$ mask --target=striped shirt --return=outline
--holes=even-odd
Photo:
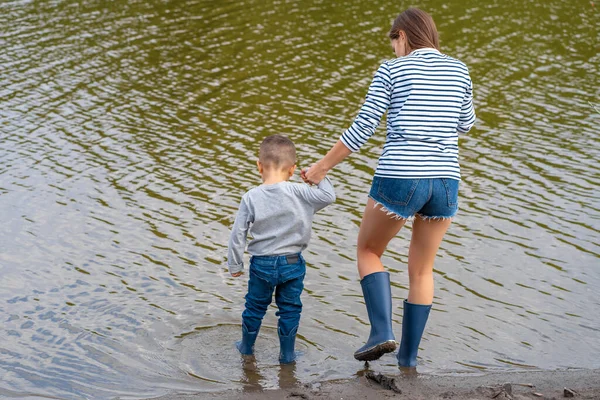
[[[387,138],[375,172],[376,176],[408,179],[429,178],[447,178],[460,180],[460,169],[458,161],[458,132],[467,133],[475,122],[475,114],[473,106],[472,83],[466,65],[460,61],[443,54],[432,48],[416,49],[408,55],[384,62],[377,71],[368,90],[365,102],[354,122],[341,136],[341,141],[353,152],[358,151],[373,133],[379,124],[383,115],[387,110]]]

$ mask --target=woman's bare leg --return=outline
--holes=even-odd
[[[369,198],[364,212],[358,237],[357,248],[357,261],[359,274],[361,279],[365,276],[375,272],[385,271],[381,262],[381,257],[391,239],[396,235],[405,223],[405,219],[396,219],[381,210],[381,205],[376,205],[375,201]]]
[[[436,220],[432,219],[424,219],[417,216],[413,224],[413,228],[409,251],[408,263],[409,279],[409,289],[408,302],[415,304],[432,304],[434,291],[433,268],[435,258],[440,245],[445,234],[451,223],[451,219]]]

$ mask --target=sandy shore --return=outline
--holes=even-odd
[[[572,397],[576,399],[600,399],[600,370],[568,370],[566,371],[534,371],[475,374],[435,375],[420,375],[403,372],[386,376],[375,373],[369,373],[353,380],[333,381],[292,386],[288,388],[264,391],[258,390],[229,391],[216,393],[174,394],[160,397],[155,400],[238,399],[250,400],[301,399],[309,400],[314,399],[322,400],[329,399],[387,399],[391,398],[424,400],[451,399],[493,399],[497,400],[510,399],[559,399]]]

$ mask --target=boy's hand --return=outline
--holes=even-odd
[[[238,277],[242,275],[244,273],[241,271],[239,272],[231,273],[231,276],[234,277]]]
[[[309,169],[310,168],[304,168],[303,170],[302,168],[300,175],[303,181],[308,184],[313,184],[307,179],[306,175]]]

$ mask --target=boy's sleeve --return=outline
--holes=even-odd
[[[301,194],[306,201],[313,205],[315,212],[319,211],[336,200],[336,197],[333,185],[327,176],[315,187],[312,187],[308,185],[302,185]]]
[[[244,270],[243,261],[243,256],[246,246],[247,235],[250,225],[253,221],[253,216],[249,206],[248,205],[246,196],[244,196],[241,201],[230,236],[228,247],[227,263],[230,274],[240,272]]]
[[[467,133],[475,123],[476,117],[473,104],[473,89],[472,82],[469,78],[469,81],[465,95],[463,101],[461,108],[457,130],[462,133]]]

